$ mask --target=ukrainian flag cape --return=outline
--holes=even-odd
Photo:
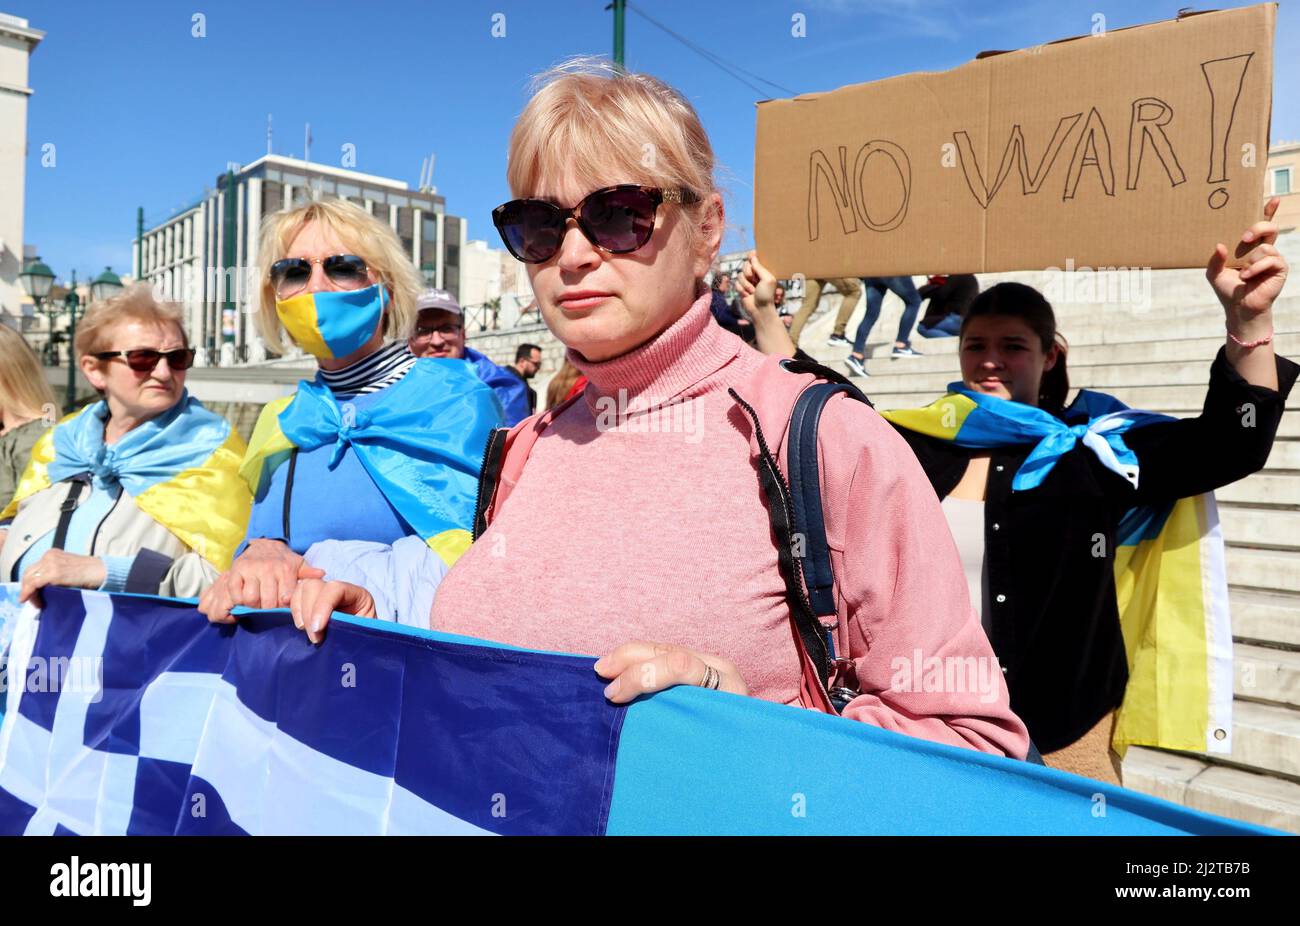
[[[1112,745],[1121,755],[1132,743],[1186,751],[1231,752],[1232,646],[1222,534],[1212,493],[1157,505],[1137,506],[1125,514],[1117,530],[1114,567],[1119,611],[1130,674],[1125,698],[1117,716]],[[1012,480],[1013,492],[1038,487],[1061,457],[1081,440],[1105,466],[1137,487],[1140,475],[1137,457],[1123,441],[1126,431],[1170,417],[1131,409],[1110,396],[1083,389],[1063,417],[1087,416],[1087,424],[1070,425],[1037,407],[969,391],[959,382],[948,385],[949,393],[925,408],[882,412],[885,418],[898,426],[967,447],[986,448],[1029,443],[1034,448]]]
[[[452,565],[469,546],[483,454],[491,431],[502,423],[501,408],[493,393],[461,361],[422,359],[399,381],[383,390],[383,398],[361,408],[346,400],[340,403],[324,383],[301,381],[295,394],[269,403],[261,413],[240,471],[255,498],[294,449],[310,450],[332,445],[331,470],[350,446],[373,481],[399,514],[445,563]]]
[[[15,516],[20,501],[60,481],[88,473],[98,488],[120,485],[140,509],[176,535],[185,544],[222,571],[229,568],[235,550],[246,530],[252,499],[237,470],[246,445],[226,419],[208,410],[186,391],[174,408],[136,427],[111,446],[104,444],[104,426],[110,412],[103,400],[67,417],[39,439],[13,498],[0,515],[0,520]]]

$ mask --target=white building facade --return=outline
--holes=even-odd
[[[461,285],[460,301],[466,312],[466,322],[471,332],[511,328],[523,321],[535,321],[538,317],[535,311],[527,311],[535,300],[525,266],[503,249],[491,249],[485,240],[470,240],[462,250]]]
[[[27,109],[32,90],[28,83],[30,54],[45,36],[43,32],[30,28],[27,20],[0,12],[0,322],[22,331],[34,330],[40,322],[33,312],[32,300],[23,291],[19,279],[24,259],[24,237],[25,170],[28,151],[27,128]]]

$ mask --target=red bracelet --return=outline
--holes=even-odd
[[[1245,342],[1239,339],[1228,329],[1227,334],[1229,339],[1235,344],[1243,348],[1250,349],[1270,343],[1273,337],[1272,329],[1268,335],[1260,339],[1249,342]]]

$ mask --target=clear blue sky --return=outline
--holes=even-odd
[[[313,125],[312,160],[337,163],[343,143],[356,145],[357,169],[416,182],[422,157],[437,152],[435,182],[450,212],[469,219],[469,234],[498,246],[489,210],[508,197],[504,181],[506,140],[532,74],[574,54],[609,54],[613,20],[604,0],[374,0],[364,3],[329,0],[128,0],[0,0],[0,10],[26,17],[47,35],[31,59],[25,238],[63,278],[75,266],[79,275],[97,273],[106,263],[128,272],[137,205],[153,220],[198,197],[230,160],[247,163],[265,153],[266,115],[274,113],[276,153],[302,155],[304,122]],[[750,243],[755,100],[787,95],[753,80],[765,94],[737,81],[636,14],[635,7],[732,63],[796,92],[818,91],[913,71],[954,68],[984,49],[1011,49],[1089,32],[1094,13],[1102,12],[1110,29],[1173,17],[1180,3],[1037,0],[1003,3],[984,0],[726,0],[633,0],[627,17],[626,64],[663,78],[683,91],[699,110],[717,152],[733,230],[724,245],[728,251]],[[1300,139],[1300,0],[1283,0],[1278,20],[1272,138]],[[791,37],[791,15],[805,13],[807,37]],[[206,15],[206,37],[191,36],[193,13]],[[55,143],[56,166],[41,167],[42,145]],[[506,36],[494,39],[492,16],[505,13]],[[1210,7],[1247,5],[1221,0]]]

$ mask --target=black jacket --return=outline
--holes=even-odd
[[[1285,403],[1300,366],[1278,357],[1278,392],[1247,384],[1227,362],[1222,348],[1211,367],[1209,387],[1200,417],[1153,424],[1129,431],[1124,439],[1140,460],[1139,488],[1106,469],[1082,442],[1062,457],[1041,485],[1029,491],[1011,492],[1012,477],[1033,448],[1027,444],[992,450],[985,502],[985,535],[991,614],[991,643],[1006,673],[1013,708],[1025,722],[1034,742],[1045,753],[1074,743],[1122,701],[1127,680],[1127,662],[1119,621],[1113,566],[1116,529],[1123,514],[1135,504],[1166,502],[1221,487],[1262,469],[1268,457]],[[898,427],[915,452],[941,500],[956,486],[976,451]],[[1071,425],[1085,422],[1067,412],[1063,419]]]

